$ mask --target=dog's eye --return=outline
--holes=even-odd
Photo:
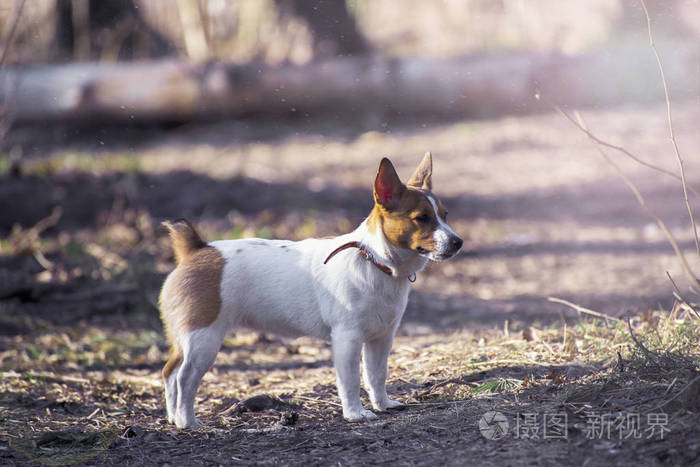
[[[427,223],[430,221],[430,217],[426,214],[421,214],[417,216],[413,219],[420,223]]]

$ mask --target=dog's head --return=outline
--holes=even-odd
[[[388,240],[396,247],[412,250],[433,261],[442,261],[455,255],[461,248],[463,241],[446,223],[447,212],[443,205],[432,193],[432,158],[430,153],[427,153],[409,180],[407,184],[402,183],[389,159],[385,158],[381,161],[374,185],[374,193],[375,207],[373,213],[371,226],[381,229]]]

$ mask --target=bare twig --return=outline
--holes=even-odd
[[[452,405],[465,404],[471,401],[467,400],[456,400],[454,401],[446,401],[434,402],[430,401],[422,402],[410,402],[403,404],[408,407],[413,406],[431,406]]]
[[[507,364],[516,365],[539,365],[542,363],[537,361],[522,359],[499,359],[497,360],[491,360],[480,362],[471,362],[467,364],[470,366],[475,367],[497,365],[509,365]]]
[[[598,144],[596,146],[601,156],[612,166],[634,194],[643,209],[657,224],[665,235],[675,252],[681,263],[683,268],[695,289],[700,290],[700,283],[691,268],[672,234],[666,225],[647,205],[641,193],[636,186],[601,148],[601,145],[621,150],[625,155],[630,153],[624,149],[603,142],[592,134],[586,127],[580,115],[577,115],[580,121],[577,121],[557,105],[551,103],[544,99],[542,100],[572,123],[589,137],[593,141]],[[539,93],[536,98],[541,99]]]
[[[630,320],[628,318],[627,323],[628,327],[631,338],[637,347],[640,348],[647,358],[648,360],[652,361],[658,365],[658,360],[656,355],[650,351],[638,340],[633,331]]]
[[[55,267],[54,263],[46,258],[43,252],[40,237],[43,232],[47,229],[55,226],[58,222],[61,216],[62,211],[60,207],[56,206],[48,217],[42,219],[34,226],[28,229],[23,229],[18,225],[14,226],[12,231],[8,239],[13,252],[20,254],[31,254],[36,260],[45,270],[50,271]]]
[[[62,214],[62,210],[60,206],[55,206],[50,215],[40,220],[31,230],[34,232],[31,234],[37,237],[42,233],[49,228],[54,227],[58,222]]]
[[[41,250],[37,249],[33,251],[33,255],[35,259],[45,270],[50,271],[54,268],[55,264],[53,261],[48,260]]]
[[[303,400],[320,404],[330,405],[338,407],[342,407],[342,405],[331,401],[321,400],[323,399],[317,399],[309,397],[298,395],[293,396],[294,399],[299,399]]]
[[[547,300],[554,303],[558,303],[563,304],[572,308],[580,313],[586,314],[592,316],[603,319],[607,321],[610,320],[619,322],[624,323],[624,321],[618,318],[609,316],[580,306],[563,299],[558,298],[549,296]]]
[[[677,299],[684,305],[694,313],[696,317],[700,318],[700,314],[682,295],[680,291],[672,277],[670,273],[667,271],[667,275],[672,284],[675,291],[674,293]]]
[[[678,379],[678,377],[674,377],[674,378],[664,392],[664,395],[668,394],[674,386]]]
[[[663,85],[665,96],[670,137],[679,166],[685,202],[689,215],[693,232],[697,254],[700,258],[700,243],[698,239],[698,235],[692,209],[688,197],[688,192],[683,161],[678,148],[677,142],[675,138],[671,112],[671,105],[667,83],[662,62],[653,38],[651,24],[651,20],[644,0],[640,0],[643,9],[647,20],[647,24],[650,46],[655,56],[659,69]]]
[[[681,390],[668,400],[664,402],[661,406],[657,407],[657,409],[663,409],[669,407],[671,404],[682,396],[687,398],[688,394],[686,393],[697,393],[698,387],[700,384],[700,376],[696,376],[696,377],[686,384]]]
[[[639,190],[636,186],[601,148],[597,146],[600,155],[612,166],[634,194],[641,206],[650,218],[651,217],[655,221],[666,237],[680,261],[689,279],[696,288],[700,289],[700,283],[691,268],[670,230],[659,216],[650,209],[646,203],[644,198]],[[585,123],[580,115],[576,114],[579,120],[579,125],[584,129],[586,128]],[[569,119],[572,119],[561,108],[554,107]]]
[[[589,138],[600,146],[604,146],[622,153],[638,163],[648,168],[655,170],[682,182],[682,178],[674,173],[649,163],[639,158],[623,147],[610,143],[599,138],[565,112],[555,105],[543,98],[538,94],[538,99],[542,99],[548,105],[556,110],[561,114]],[[695,195],[700,197],[700,192],[699,192],[691,186],[686,187]]]
[[[19,373],[12,371],[7,372],[0,372],[0,377],[5,378],[17,378],[38,379],[42,379],[52,381],[72,383],[89,384],[93,382],[88,379],[53,373],[41,373],[37,372]]]
[[[56,206],[48,217],[42,219],[34,226],[26,230],[16,226],[13,230],[10,236],[10,242],[15,252],[27,252],[32,254],[40,265],[47,270],[51,270],[54,266],[54,263],[47,259],[41,250],[40,235],[47,229],[55,226],[60,219],[62,212],[60,206]]]

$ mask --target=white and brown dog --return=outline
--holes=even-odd
[[[345,419],[352,421],[377,418],[373,412],[364,408],[360,399],[360,358],[364,366],[364,379],[374,410],[381,411],[402,405],[388,397],[385,386],[388,359],[394,336],[406,307],[410,283],[429,260],[439,261],[452,257],[461,249],[462,241],[446,223],[446,210],[431,192],[432,159],[428,152],[407,184],[401,182],[391,162],[385,158],[381,161],[374,185],[374,208],[357,229],[350,233],[329,239],[310,239],[299,241],[248,239],[204,242],[186,220],[165,223],[171,234],[177,266],[164,283],[160,297],[161,316],[171,345],[171,355],[163,370],[168,420],[183,428],[202,424],[194,415],[194,398],[202,377],[212,366],[228,329],[246,328],[289,336],[309,335],[331,341],[338,390]]]

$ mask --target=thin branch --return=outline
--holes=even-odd
[[[318,399],[304,396],[300,395],[295,395],[291,397],[294,399],[299,399],[307,401],[321,404],[330,405],[338,407],[342,407],[342,405],[335,402]]]
[[[33,252],[33,255],[36,260],[45,270],[50,271],[54,268],[55,264],[55,263],[47,259],[41,250],[37,249]]]
[[[48,217],[42,219],[34,226],[28,229],[14,228],[10,236],[10,241],[16,251],[29,252],[33,255],[39,264],[47,270],[52,270],[54,266],[53,262],[47,259],[41,250],[40,236],[46,230],[56,225],[60,219],[62,212],[61,206],[56,206]]]
[[[651,361],[656,364],[658,364],[658,359],[656,355],[650,351],[638,340],[633,331],[630,320],[628,318],[627,323],[628,327],[631,338],[637,347],[641,349],[649,361]]]
[[[693,392],[697,393],[698,387],[698,383],[700,380],[700,376],[697,376],[689,382],[677,393],[672,397],[656,409],[663,409],[669,407],[669,405],[681,396],[686,396],[688,392],[692,393]]]
[[[465,404],[471,401],[467,400],[456,400],[454,401],[446,401],[434,402],[430,401],[422,402],[409,402],[402,405],[409,407],[412,406],[433,406],[457,404]]]
[[[683,181],[681,177],[674,173],[640,159],[623,147],[601,140],[569,115],[558,107],[542,97],[538,94],[537,99],[541,99],[551,107],[555,109],[594,142],[602,146],[608,147],[624,154],[638,163],[648,168],[658,171],[679,181]],[[700,192],[699,192],[691,186],[687,188],[695,195],[700,197]]]
[[[496,365],[504,365],[508,364],[517,365],[522,365],[526,364],[531,365],[539,365],[541,362],[530,360],[506,359],[501,359],[497,360],[490,360],[482,362],[472,362],[468,364],[473,367]]]
[[[38,222],[32,227],[33,235],[37,237],[46,230],[52,227],[56,226],[62,215],[62,208],[59,206],[55,206],[52,211],[50,215],[42,219]]]
[[[613,160],[598,146],[596,146],[601,156],[614,168],[618,175],[627,185],[629,189],[633,192],[639,203],[646,213],[650,217],[654,220],[665,235],[674,250],[691,282],[695,287],[700,289],[700,283],[695,275],[681,250],[671,232],[661,218],[652,211],[646,203],[641,193],[634,183],[630,180]],[[567,113],[557,106],[553,108],[571,121],[575,121]],[[580,121],[576,125],[587,131],[581,115],[577,115]]]
[[[52,381],[86,384],[92,383],[93,381],[83,378],[70,376],[66,376],[55,373],[43,373],[37,372],[19,373],[12,371],[0,372],[0,378],[13,378],[42,379]]]
[[[680,291],[668,270],[666,273],[669,279],[672,284],[675,291],[675,295],[678,300],[695,314],[696,317],[700,318],[700,314],[682,295]]]
[[[563,299],[558,298],[549,296],[547,299],[550,302],[563,304],[572,308],[580,313],[586,314],[592,316],[608,321],[609,320],[616,321],[624,324],[624,320],[618,318],[609,316],[580,306]]]
[[[656,58],[662,80],[665,96],[670,137],[679,166],[685,202],[689,215],[695,241],[697,254],[700,258],[700,243],[698,239],[698,235],[692,209],[688,197],[688,190],[683,162],[678,147],[675,137],[671,113],[671,106],[668,88],[663,66],[661,60],[660,56],[654,42],[651,25],[651,19],[644,0],[640,0],[643,9],[646,17],[649,37],[650,46]]]

